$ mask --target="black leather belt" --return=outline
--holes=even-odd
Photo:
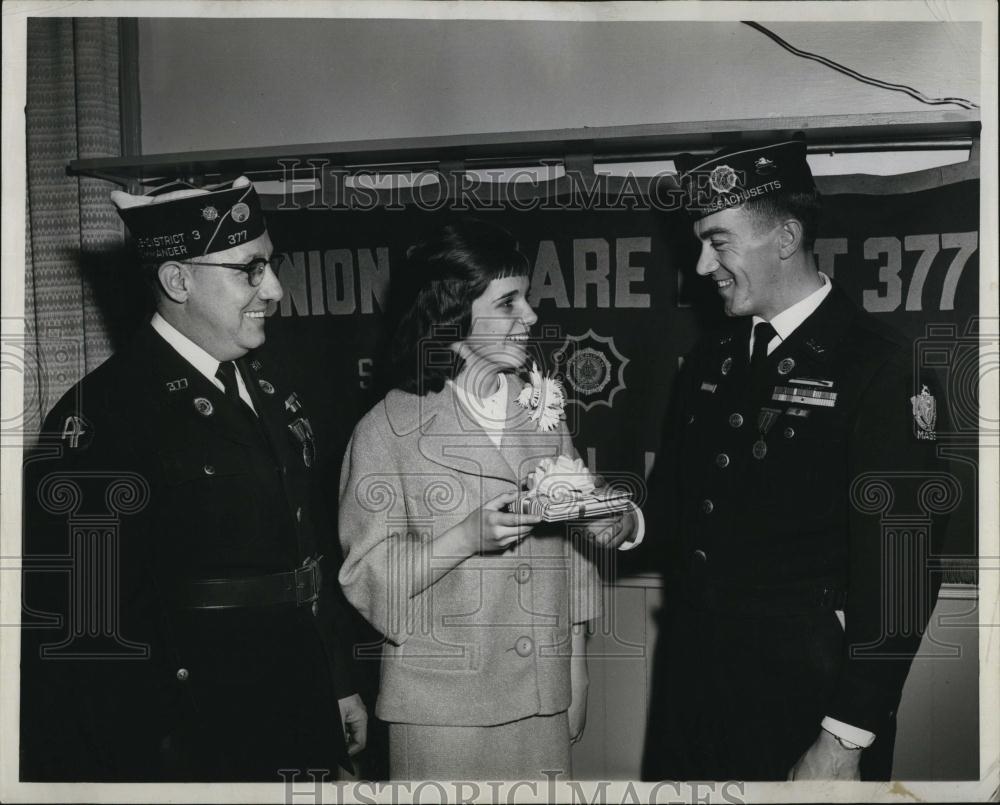
[[[317,601],[322,587],[322,572],[317,558],[309,558],[301,568],[286,572],[253,577],[202,579],[189,582],[175,589],[174,601],[177,606],[187,609],[221,609],[285,605],[291,604],[299,606]]]

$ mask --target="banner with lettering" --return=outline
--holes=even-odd
[[[535,353],[546,370],[561,374],[571,401],[567,411],[576,446],[589,465],[608,475],[644,476],[652,465],[678,361],[722,312],[714,285],[693,273],[698,250],[687,219],[679,213],[601,204],[599,198],[582,209],[497,209],[474,213],[511,230],[532,265],[530,300],[539,315]],[[390,291],[408,246],[451,216],[402,204],[360,211],[309,208],[268,212],[268,225],[277,249],[290,257],[280,274],[285,294],[268,324],[268,351],[287,363],[312,410],[314,428],[327,447],[326,482],[333,501],[341,453],[356,422],[385,392],[378,381],[389,328]],[[888,176],[880,192],[825,195],[822,234],[815,247],[819,266],[859,304],[916,341],[918,358],[945,374],[976,349],[979,270],[978,248],[979,182],[971,179],[913,192],[885,192],[896,179]],[[969,494],[951,529],[963,535],[954,552],[975,554],[975,496]],[[978,363],[970,376],[948,378],[959,397],[978,376]],[[951,427],[975,436],[974,424],[953,412]],[[640,551],[625,570],[650,569]],[[962,487],[973,490],[976,476],[970,465]]]

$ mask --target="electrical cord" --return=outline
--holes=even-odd
[[[882,80],[866,76],[825,57],[797,48],[761,24],[751,21],[742,21],[742,23],[760,32],[794,55],[818,62],[863,83],[880,88],[904,93],[921,102],[930,105],[942,105],[953,104],[966,109],[976,109],[980,108],[978,104],[963,98],[954,97],[938,98],[930,98],[919,91],[906,85],[890,83]]]

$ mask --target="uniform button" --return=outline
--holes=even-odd
[[[189,671],[185,668],[179,668],[176,672],[176,676],[177,680],[183,682],[188,680],[190,675]]]
[[[314,601],[311,606],[311,611],[313,616],[317,616],[319,609],[319,605],[318,601]]]
[[[738,413],[734,413],[730,415],[729,420],[730,427],[737,428],[742,426],[744,419],[742,415]]]
[[[522,636],[516,640],[514,648],[516,653],[523,658],[530,656],[533,652],[533,642],[531,638],[526,636]]]
[[[703,562],[707,561],[707,555],[704,551],[700,549],[696,549],[693,554],[694,558],[703,563]]]
[[[795,434],[795,430],[791,426],[784,429],[783,434],[785,438],[789,439],[793,438]]]
[[[207,464],[203,468],[204,473],[209,476],[212,476],[216,474],[216,470],[213,465]]]
[[[526,564],[520,564],[516,569],[514,576],[517,583],[520,584],[525,584],[531,579],[531,567]]]
[[[702,500],[701,507],[702,511],[706,514],[712,513],[714,509],[714,505],[713,501],[709,499]]]
[[[730,463],[730,459],[728,455],[724,453],[719,453],[716,457],[715,461],[718,467],[723,468],[727,467]]]
[[[301,522],[302,518],[302,507],[298,507],[295,514],[297,522]]]

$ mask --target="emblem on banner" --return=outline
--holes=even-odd
[[[936,400],[926,385],[922,385],[921,393],[910,398],[915,424],[917,428],[916,437],[922,440],[936,440]]]
[[[612,400],[617,392],[626,388],[624,380],[624,370],[630,360],[622,355],[615,346],[613,338],[598,335],[589,329],[584,335],[568,336],[561,347],[553,355],[553,361],[559,373],[574,392],[567,401],[579,405],[586,411],[598,405],[612,406]]]
[[[735,171],[729,165],[721,165],[713,169],[709,177],[709,182],[714,191],[721,193],[726,193],[731,191],[737,184],[737,176]]]

